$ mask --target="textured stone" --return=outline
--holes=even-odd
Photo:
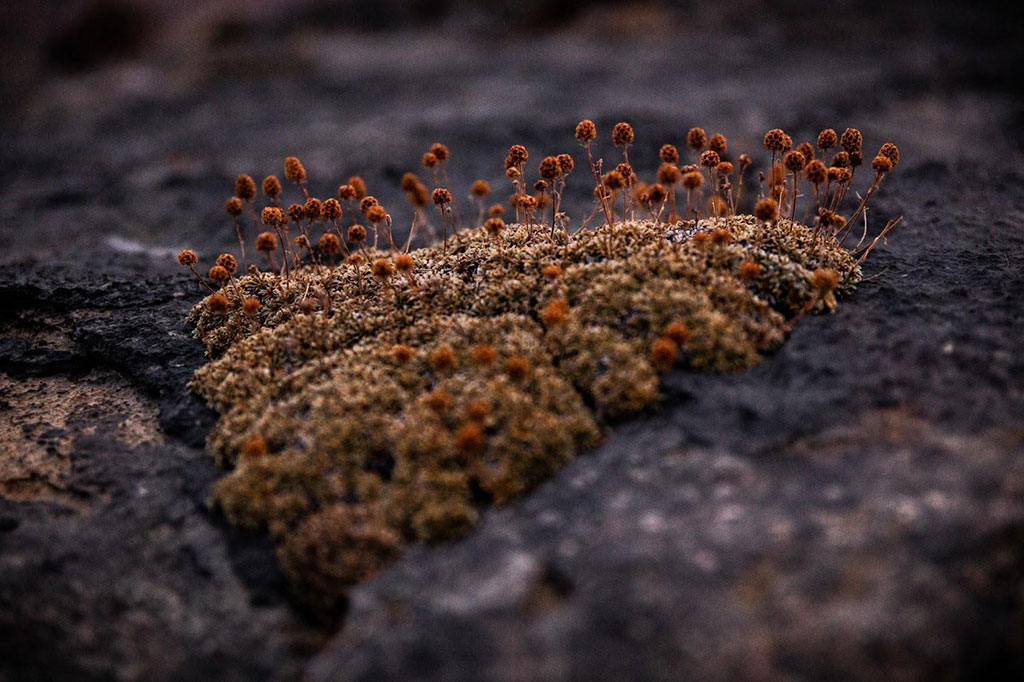
[[[772,14],[760,22],[744,3],[688,13],[668,37],[660,10],[595,10],[560,31],[531,33],[549,19],[544,10],[517,10],[510,34],[474,16],[448,17],[446,27],[375,33],[317,32],[327,19],[298,10],[283,18],[261,10],[242,42],[197,50],[197,24],[165,23],[156,30],[189,37],[187,58],[158,50],[78,76],[40,79],[29,98],[0,111],[0,208],[0,373],[0,418],[27,414],[17,390],[97,383],[157,420],[160,439],[127,439],[117,409],[69,410],[57,434],[23,429],[18,437],[62,443],[58,485],[75,492],[75,500],[0,497],[0,680],[154,680],[241,679],[468,680],[1020,679],[1024,674],[1024,474],[1019,456],[1024,435],[1024,319],[1024,193],[1020,187],[1019,28],[963,3],[905,3],[876,13],[861,3],[828,5],[828,19]],[[656,149],[696,123],[729,135],[730,151],[756,153],[763,130],[780,125],[800,142],[826,124],[859,126],[872,146],[892,137],[904,158],[878,194],[871,222],[902,214],[906,221],[868,261],[865,284],[832,315],[803,319],[779,352],[745,375],[673,374],[658,413],[617,426],[599,449],[578,459],[522,502],[487,515],[464,541],[410,552],[392,568],[354,591],[344,627],[308,621],[292,607],[266,539],[230,529],[204,505],[218,471],[201,449],[213,416],[184,389],[203,352],[187,334],[183,317],[202,293],[172,262],[177,247],[196,246],[206,260],[235,241],[221,210],[236,172],[278,173],[281,157],[297,153],[323,196],[358,171],[387,206],[402,206],[397,180],[436,139],[452,148],[452,180],[462,186],[481,175],[499,187],[501,155],[515,141],[537,155],[577,150],[570,131],[582,115],[595,119],[604,136],[621,119],[638,131],[630,160],[653,172]],[[567,207],[575,217],[589,212],[585,178],[576,166]],[[624,25],[625,16],[644,32],[623,41]]]

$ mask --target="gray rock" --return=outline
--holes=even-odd
[[[0,395],[0,681],[45,680],[743,680],[1016,680],[1024,677],[1024,447],[1024,317],[1024,192],[1020,187],[1019,30],[998,13],[960,3],[844,3],[764,16],[737,0],[708,7],[568,9],[558,18],[542,3],[515,3],[495,19],[457,0],[450,15],[392,2],[393,14],[365,1],[341,18],[315,3],[253,9],[232,43],[224,19],[186,11],[157,16],[137,57],[74,76],[40,72],[26,96],[0,109]],[[728,134],[732,150],[757,152],[764,129],[777,125],[806,140],[824,125],[861,127],[872,146],[892,136],[904,160],[876,197],[871,222],[904,214],[905,222],[867,263],[868,281],[832,315],[801,319],[785,346],[753,371],[740,376],[671,375],[659,411],[610,428],[608,440],[510,508],[491,512],[469,538],[437,548],[415,548],[387,572],[353,590],[345,623],[316,621],[293,606],[266,537],[230,528],[204,506],[217,470],[201,449],[214,417],[184,387],[204,357],[182,322],[201,291],[172,261],[178,247],[197,247],[205,264],[235,241],[221,208],[236,172],[275,173],[286,153],[301,156],[321,197],[357,171],[388,207],[403,205],[397,179],[435,139],[451,146],[455,184],[486,176],[498,192],[501,158],[510,142],[525,144],[535,156],[577,149],[570,130],[585,115],[604,131],[625,118],[637,129],[636,166],[650,172],[657,148],[699,123]],[[576,217],[589,211],[584,173],[575,174],[566,207]],[[399,32],[353,31],[350,27],[378,28],[382,15],[403,23]],[[1,49],[45,44],[47,36],[23,34]],[[204,48],[198,35],[221,35]]]

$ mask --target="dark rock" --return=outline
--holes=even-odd
[[[652,3],[616,12],[573,4],[548,24],[542,3],[522,3],[489,20],[478,3],[418,3],[402,10],[403,32],[318,33],[337,13],[305,1],[286,11],[254,6],[238,31],[231,16],[211,16],[206,35],[166,54],[135,43],[95,61],[140,50],[141,59],[69,77],[4,91],[0,153],[0,382],[0,630],[0,681],[274,679],[516,680],[1019,679],[1024,675],[1024,462],[1024,316],[1024,192],[1021,188],[1020,27],[987,9],[955,3],[841,2],[811,11],[796,2],[764,15],[739,2],[716,3],[714,13]],[[435,139],[451,146],[454,183],[487,177],[499,196],[500,159],[511,142],[525,144],[535,156],[576,149],[571,127],[585,115],[604,131],[625,118],[637,129],[636,166],[650,171],[658,147],[697,123],[728,134],[731,150],[757,152],[763,130],[779,124],[801,141],[825,125],[859,125],[872,146],[892,136],[904,159],[876,196],[871,223],[904,214],[906,220],[866,263],[867,282],[832,315],[803,319],[778,353],[744,376],[671,375],[658,413],[615,427],[601,448],[580,458],[522,502],[491,514],[465,541],[412,551],[390,570],[354,590],[344,629],[307,661],[332,633],[294,609],[265,536],[230,528],[204,505],[217,470],[201,449],[214,417],[185,387],[204,355],[183,324],[186,312],[203,293],[173,260],[178,247],[197,247],[205,264],[235,241],[221,210],[236,172],[277,173],[282,156],[299,154],[321,196],[358,171],[387,206],[404,206],[396,181]],[[574,217],[589,213],[584,172],[574,174],[566,207]],[[147,25],[171,35],[194,35],[193,14],[181,13]],[[46,45],[48,34],[10,37],[3,46]],[[46,62],[44,53],[0,60],[4,67]],[[12,464],[41,466],[28,477],[12,472]],[[435,21],[428,30],[415,27],[425,12]]]

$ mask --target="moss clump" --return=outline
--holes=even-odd
[[[658,397],[658,374],[671,364],[721,372],[744,371],[781,343],[793,318],[834,305],[833,293],[815,285],[812,272],[825,267],[838,273],[837,293],[851,292],[861,275],[855,261],[830,237],[785,219],[769,223],[742,215],[691,222],[625,222],[573,234],[516,224],[497,237],[480,228],[416,252],[393,273],[375,262],[397,254],[369,249],[337,266],[307,265],[283,275],[252,271],[223,287],[229,310],[211,309],[208,298],[194,308],[189,318],[214,359],[196,373],[192,387],[222,414],[208,446],[229,472],[214,487],[213,502],[235,524],[268,529],[277,544],[282,565],[304,598],[322,605],[341,596],[346,586],[377,571],[411,542],[434,542],[461,535],[475,524],[483,507],[511,502],[554,473],[577,453],[599,441],[604,423],[648,409]]]

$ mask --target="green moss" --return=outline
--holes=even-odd
[[[658,374],[650,358],[651,346],[672,322],[688,328],[677,364],[706,371],[741,372],[781,343],[793,317],[831,307],[835,300],[811,287],[811,273],[822,266],[839,272],[838,293],[850,293],[860,278],[859,267],[835,242],[789,220],[765,225],[747,215],[670,225],[636,221],[570,235],[512,225],[498,244],[480,230],[468,231],[449,243],[415,251],[415,282],[396,275],[386,282],[373,277],[366,263],[302,267],[288,278],[253,271],[223,290],[232,303],[228,315],[214,315],[202,301],[188,318],[214,358],[197,372],[191,386],[222,415],[208,442],[212,454],[230,471],[214,486],[213,503],[235,524],[268,529],[278,545],[281,562],[300,594],[315,604],[340,598],[346,586],[376,572],[411,542],[436,542],[461,535],[475,524],[483,507],[505,504],[526,493],[600,438],[602,425],[652,407],[658,398]],[[539,311],[556,298],[569,302],[569,317],[546,329]],[[729,230],[729,243],[692,240],[695,230]],[[435,369],[430,355],[441,346],[454,351],[454,366]],[[255,319],[241,312],[243,297],[257,297],[262,304]],[[746,280],[737,273],[746,260],[760,264],[760,276]],[[483,344],[497,352],[493,362],[479,362],[472,351]],[[550,263],[561,267],[562,276],[549,281],[540,272]],[[392,352],[397,343],[415,351],[404,363]],[[255,437],[267,446],[248,453],[244,444]],[[522,377],[506,369],[510,359],[527,369]]]

